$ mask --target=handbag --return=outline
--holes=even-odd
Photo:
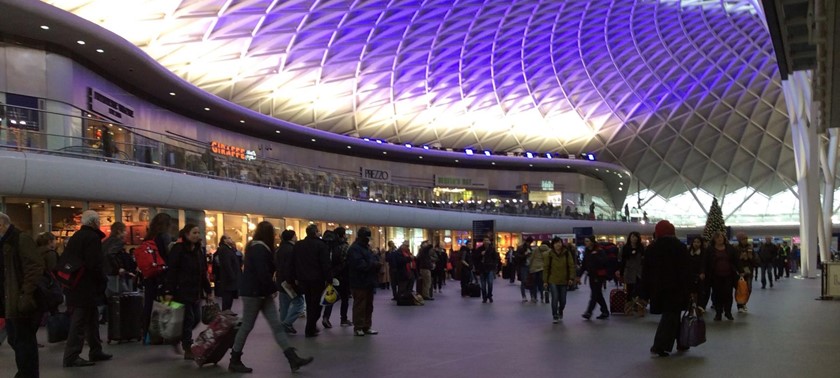
[[[34,298],[40,311],[48,311],[56,308],[64,302],[64,297],[62,289],[60,285],[51,272],[45,272],[38,280],[36,283],[36,289],[34,293]]]
[[[750,294],[748,284],[742,276],[737,283],[736,286],[735,300],[738,305],[744,305],[748,302]]]
[[[203,305],[201,310],[202,316],[202,324],[208,325],[222,312],[219,305],[213,301],[208,300],[205,305]]]
[[[46,326],[48,335],[48,343],[54,343],[62,342],[68,339],[70,325],[70,316],[66,313],[59,312],[51,315],[47,318],[47,322]]]
[[[693,301],[691,306],[681,320],[680,329],[677,342],[679,347],[681,348],[696,347],[706,342],[706,331],[705,322],[702,317],[697,315],[697,306]]]
[[[328,284],[322,294],[320,302],[322,306],[327,306],[331,305],[337,301],[338,297],[336,290],[332,284]]]
[[[185,309],[183,304],[174,301],[166,302],[155,301],[153,305],[152,316],[151,318],[157,322],[155,329],[159,331],[159,335],[165,340],[176,340],[181,339]]]

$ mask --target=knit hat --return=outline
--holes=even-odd
[[[666,220],[661,220],[656,224],[654,233],[657,238],[669,236],[676,236],[675,228],[673,224]]]

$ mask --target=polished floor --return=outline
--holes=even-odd
[[[460,298],[457,282],[450,281],[442,293],[424,307],[396,307],[384,291],[375,297],[374,328],[381,332],[377,336],[354,337],[350,328],[335,327],[312,339],[292,335],[291,341],[304,355],[315,355],[315,362],[294,375],[302,377],[533,377],[540,376],[641,377],[840,377],[840,301],[815,301],[819,293],[819,280],[781,279],[773,289],[762,290],[757,286],[750,301],[748,314],[736,315],[735,321],[712,322],[707,316],[708,342],[687,352],[666,358],[652,358],[648,352],[658,320],[656,316],[633,318],[616,315],[607,320],[584,321],[580,316],[588,298],[588,289],[569,292],[565,319],[559,324],[552,324],[548,304],[520,303],[519,288],[501,280],[496,280],[496,299],[494,304],[482,304],[481,300]],[[226,357],[221,366],[206,366],[200,369],[190,362],[181,361],[167,346],[143,346],[137,343],[106,346],[106,351],[115,355],[115,359],[89,368],[60,368],[63,344],[48,344],[40,353],[42,377],[229,377]],[[253,377],[291,376],[287,363],[269,333],[266,322],[260,319],[245,348],[243,361],[255,369]],[[0,378],[14,376],[13,351],[5,344],[0,349]],[[38,340],[47,339],[42,329]],[[337,324],[338,313],[333,313],[333,322]]]

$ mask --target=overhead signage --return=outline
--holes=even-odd
[[[112,96],[93,87],[89,87],[89,110],[96,113],[120,123],[132,125],[134,120],[134,109],[127,105],[118,101]]]
[[[360,173],[362,178],[368,180],[380,181],[387,182],[391,182],[391,174],[389,170],[383,170],[373,169],[362,167],[360,167]]]
[[[435,175],[434,178],[436,187],[462,188],[485,189],[488,187],[487,182],[482,179],[469,178],[463,177],[441,176]]]
[[[473,248],[478,247],[478,243],[482,242],[485,237],[489,239],[491,243],[495,243],[495,220],[472,220],[473,242]]]
[[[243,148],[229,145],[219,142],[215,141],[211,141],[211,151],[216,154],[231,157],[248,161],[256,160],[256,151],[252,150],[247,150]]]

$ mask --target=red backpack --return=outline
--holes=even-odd
[[[165,263],[161,257],[156,244],[154,240],[145,240],[134,250],[134,254],[138,268],[141,272],[144,279],[155,277],[164,271],[165,267]]]

